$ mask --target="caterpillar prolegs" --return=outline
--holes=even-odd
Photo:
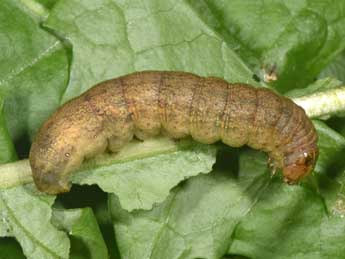
[[[38,132],[32,145],[29,157],[35,183],[38,189],[47,193],[54,194],[70,191],[69,174],[81,165],[84,158],[89,158],[108,149],[115,153],[135,136],[140,139],[145,139],[164,132],[173,138],[179,139],[189,135],[198,142],[210,144],[220,140],[227,145],[237,147],[244,145],[267,152],[275,167],[282,169],[285,181],[293,184],[312,171],[318,157],[317,134],[313,125],[302,108],[293,103],[290,99],[278,95],[269,89],[257,88],[241,83],[232,84],[218,78],[198,76],[190,73],[161,71],[145,71],[131,74],[103,82],[90,89],[80,96],[68,102],[58,109],[43,125]]]

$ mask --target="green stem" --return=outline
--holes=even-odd
[[[3,188],[8,188],[19,185],[32,182],[33,181],[32,179],[31,170],[28,159],[23,159],[25,160],[21,160],[14,162],[0,165],[0,189]]]
[[[345,87],[340,87],[293,99],[293,101],[305,109],[308,116],[312,118],[319,118],[345,112]],[[90,164],[94,163],[96,165],[109,163],[109,159],[113,162],[120,160],[133,159],[140,157],[144,157],[150,154],[158,154],[166,152],[167,149],[176,148],[173,143],[168,140],[163,138],[155,141],[146,141],[143,143],[132,143],[118,154],[110,155],[114,157],[109,158],[109,156],[101,156],[87,163]],[[8,188],[32,182],[32,174],[28,159],[24,159],[16,162],[0,165],[0,188]]]
[[[329,90],[318,92],[298,98],[294,98],[293,101],[300,106],[305,110],[307,115],[311,118],[327,118],[332,115],[343,113],[345,113],[345,87],[341,87],[335,88]]]

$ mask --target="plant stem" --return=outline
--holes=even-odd
[[[319,118],[345,112],[345,87],[340,87],[327,90],[296,98],[292,100],[304,109],[310,118]],[[8,188],[23,184],[29,183],[33,181],[32,174],[28,159],[24,159],[16,162],[0,165],[0,188]],[[154,142],[152,147],[149,140],[147,144],[141,143],[134,143],[127,147],[140,153],[141,151],[146,154],[148,150],[154,148],[156,154],[166,151],[167,147],[172,148],[172,143],[167,146],[167,142],[163,145],[155,143]],[[122,159],[133,156],[133,152],[127,153],[125,152],[113,155],[118,157],[114,157],[114,161],[121,157]],[[103,156],[97,158],[97,164],[106,163],[106,159],[109,160],[109,157],[101,157]],[[103,162],[99,161],[103,159]],[[146,147],[143,148],[144,144]],[[137,153],[136,155],[141,155]]]
[[[325,91],[318,92],[298,98],[294,98],[293,101],[300,106],[305,110],[307,115],[311,118],[327,118],[332,115],[343,113],[345,113],[345,87],[341,87],[337,88],[333,88]]]
[[[25,160],[21,160],[14,162],[0,165],[0,189],[8,188],[19,185],[32,182],[33,181],[32,176],[31,170],[28,159],[23,159]]]

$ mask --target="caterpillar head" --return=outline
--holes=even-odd
[[[73,151],[71,148],[65,147],[61,150],[56,148],[52,146],[41,146],[36,148],[35,144],[31,149],[29,158],[35,184],[37,188],[41,191],[51,194],[55,194],[69,191],[71,186],[66,173],[64,173],[69,166],[70,159],[73,155]],[[59,154],[65,154],[62,156]]]
[[[315,166],[318,156],[318,149],[316,145],[313,145],[307,149],[304,149],[297,152],[292,153],[286,156],[285,161],[285,165],[283,168],[283,176],[286,183],[292,184],[296,183],[300,180],[305,176],[306,176],[312,172]]]
[[[64,136],[64,132],[60,132],[59,134],[53,134],[52,130],[45,126],[41,127],[46,129],[40,130],[36,137],[36,138],[31,147],[29,158],[30,164],[35,185],[39,190],[49,194],[56,194],[69,191],[71,187],[68,176],[70,171],[81,163],[77,150],[73,142],[66,143]]]

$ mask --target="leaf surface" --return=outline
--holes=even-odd
[[[67,57],[66,52],[61,43],[58,39],[39,27],[38,22],[38,17],[31,14],[40,15],[26,5],[21,5],[20,1],[13,1],[5,0],[0,2],[0,45],[2,50],[0,53],[0,93],[4,99],[4,113],[11,137],[16,141],[20,139],[23,143],[27,138],[27,136],[32,137],[38,128],[43,122],[59,105],[61,96],[66,86],[68,71]]]
[[[216,158],[216,146],[204,145],[188,140],[177,143],[167,138],[156,138],[139,143],[131,143],[128,145],[116,155],[105,155],[100,159],[102,163],[98,163],[97,159],[88,164],[84,165],[80,171],[73,176],[73,182],[80,184],[97,184],[106,192],[114,193],[118,196],[123,207],[130,211],[137,209],[150,209],[154,203],[162,202],[168,195],[172,188],[185,179],[200,173],[207,173],[211,171]]]

